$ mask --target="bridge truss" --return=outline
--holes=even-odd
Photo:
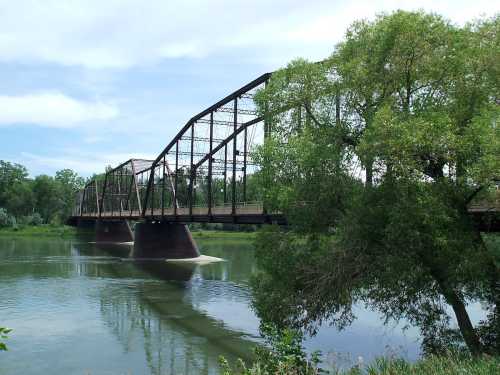
[[[80,217],[92,219],[125,219],[179,222],[260,223],[271,222],[286,223],[285,217],[278,212],[269,212],[263,204],[263,195],[258,181],[260,168],[254,157],[255,147],[263,144],[270,133],[270,125],[263,114],[259,113],[254,102],[254,96],[259,89],[264,88],[272,73],[266,73],[194,116],[186,123],[155,160],[131,159],[114,168],[92,178],[78,194],[72,219]],[[498,231],[500,226],[496,218],[500,205],[498,201],[494,203],[471,205],[469,211],[487,231]]]
[[[259,114],[253,99],[257,91],[265,86],[271,75],[267,72],[191,118],[158,156],[155,160],[132,159],[90,180],[79,194],[74,216],[98,218],[111,218],[146,219],[186,222],[196,221],[207,222],[259,223],[272,221],[283,222],[283,217],[279,214],[268,213],[262,203],[262,194],[257,183],[259,168],[253,157],[255,146],[262,145],[270,130],[263,115]]]

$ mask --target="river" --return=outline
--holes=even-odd
[[[197,239],[202,254],[223,258],[224,262],[201,265],[174,265],[163,262],[139,262],[128,259],[129,245],[98,245],[83,239],[14,239],[0,238],[0,325],[14,329],[7,341],[9,352],[0,352],[0,375],[48,374],[52,375],[151,374],[217,374],[220,354],[233,361],[237,358],[250,359],[253,346],[261,341],[258,332],[259,321],[250,306],[251,292],[248,283],[255,266],[254,251],[250,240]],[[306,340],[305,346],[308,351],[321,350],[325,355],[326,365],[344,366],[356,362],[361,356],[367,363],[376,356],[393,353],[411,360],[419,356],[419,336],[414,328],[403,330],[401,325],[384,326],[379,314],[357,306],[356,311],[358,318],[353,325],[341,332],[325,325],[315,337]]]

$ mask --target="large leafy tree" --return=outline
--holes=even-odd
[[[360,301],[383,313],[387,319],[405,319],[421,328],[425,350],[436,352],[449,344],[464,345],[475,355],[485,351],[500,351],[500,273],[494,241],[485,241],[466,209],[471,202],[493,192],[500,171],[499,86],[499,18],[488,19],[460,28],[433,14],[399,11],[389,15],[381,15],[373,22],[356,22],[330,58],[320,64],[298,60],[273,75],[269,84],[257,97],[258,106],[272,128],[272,135],[258,153],[263,170],[259,177],[265,189],[266,204],[285,213],[292,224],[290,230],[269,229],[259,236],[257,257],[263,272],[254,282],[256,309],[264,319],[313,331],[324,319],[343,328],[353,320],[352,305]],[[465,306],[469,301],[481,301],[489,310],[488,319],[474,328]],[[452,328],[452,317],[458,322],[458,331]]]
[[[28,172],[24,166],[0,160],[0,207],[6,208],[8,212],[16,216],[27,215],[31,213],[33,209],[33,196],[31,190],[30,182],[28,178]]]
[[[32,218],[34,214],[40,214],[45,222],[49,222],[55,220],[65,220],[71,213],[73,206],[76,192],[83,187],[84,179],[68,168],[58,171],[54,177],[44,175],[38,176],[33,179],[29,177],[27,169],[22,165],[0,160],[0,208],[5,209],[7,213],[20,221]]]
[[[60,214],[62,218],[66,218],[70,216],[72,212],[74,204],[75,196],[76,192],[80,190],[84,187],[85,181],[84,179],[71,169],[62,169],[64,170],[57,171],[54,180],[58,185],[60,200],[61,211]]]

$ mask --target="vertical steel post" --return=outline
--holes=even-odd
[[[79,216],[82,216],[83,208],[84,206],[85,196],[86,198],[87,184],[83,190],[83,191],[80,202],[80,209]]]
[[[209,149],[208,172],[208,190],[207,188],[208,196],[208,215],[211,216],[212,212],[212,164],[213,134],[213,112],[211,112],[210,114],[210,118],[209,141]]]
[[[119,178],[118,189],[119,207],[119,215],[121,218],[122,214],[122,203],[123,205],[122,198],[122,189],[121,189],[123,173],[123,169],[121,168],[120,168],[120,173]]]
[[[228,144],[224,145],[224,169],[223,178],[224,182],[223,187],[223,193],[224,205],[226,204],[227,200],[227,189],[226,185],[227,177],[227,145]]]
[[[162,211],[162,218],[164,215],[164,210],[165,206],[164,202],[165,194],[165,160],[166,162],[165,157],[166,157],[165,154],[163,158],[162,177],[162,195],[161,200],[162,204],[162,208],[161,213]]]
[[[132,174],[131,177],[128,191],[127,196],[126,205],[127,211],[130,211],[130,215],[132,215],[132,208],[130,203],[133,187],[134,180],[134,176]]]
[[[150,212],[152,217],[154,214],[154,208],[155,202],[154,204],[155,194],[155,174],[156,164],[154,167],[153,165],[149,172],[150,173],[149,178],[150,178],[152,182],[150,190],[151,192],[151,205]]]
[[[246,202],[246,195],[247,191],[246,187],[247,177],[247,143],[248,139],[247,132],[247,127],[245,127],[244,132],[244,146],[243,165],[244,163],[243,170],[243,202]]]
[[[177,197],[178,177],[178,156],[179,142],[177,139],[176,143],[175,162],[175,166],[174,185],[174,216],[177,216]]]
[[[100,204],[98,192],[98,184],[97,180],[94,180],[95,187],[96,203],[96,208],[97,214],[100,218]]]
[[[154,186],[154,174],[151,174],[151,171],[149,174],[149,178],[147,186],[145,193],[145,195],[143,207],[143,212],[142,210],[141,215],[143,218],[146,214],[150,191],[152,187],[153,184]],[[151,165],[150,170],[154,169],[156,166],[156,161]],[[144,184],[142,178],[142,172],[141,174],[141,186],[145,185]]]
[[[139,214],[142,215],[143,213],[142,206],[142,202],[140,196],[139,188],[139,184],[137,182],[137,176],[135,168],[134,161],[131,162],[132,167],[132,171],[133,177],[136,193],[138,210],[139,210]],[[142,173],[141,176],[142,178]],[[142,184],[142,179],[141,182]]]
[[[191,126],[191,136],[190,157],[190,173],[189,194],[189,215],[192,216],[193,203],[194,199],[193,195],[194,185],[194,180],[195,172],[193,168],[194,160],[194,124],[196,123],[192,123]]]
[[[111,190],[110,188],[111,196],[110,195],[111,199],[110,201],[111,203],[111,216],[115,215],[114,214],[114,206],[115,188],[115,181],[114,170],[111,174]]]
[[[100,219],[102,215],[104,202],[105,198],[107,183],[108,174],[106,172],[105,176],[103,190],[100,204],[99,217]]]
[[[237,143],[237,137],[236,133],[237,129],[237,112],[238,108],[237,101],[237,97],[234,100],[234,107],[233,126],[233,130],[235,134],[233,141],[233,154],[232,177],[232,211],[232,215],[236,215],[236,165]]]
[[[270,135],[270,127],[268,115],[268,109],[267,102],[265,103],[264,114],[264,143],[265,145]],[[266,206],[264,196],[263,198],[263,215],[267,215],[267,208]],[[268,83],[268,79],[267,78],[264,84],[264,87],[267,88]]]

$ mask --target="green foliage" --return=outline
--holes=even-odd
[[[278,330],[269,325],[264,325],[263,335],[266,340],[266,346],[255,348],[255,357],[251,364],[246,364],[240,359],[234,369],[223,356],[219,360],[222,375],[314,375],[318,374],[349,375],[450,375],[460,374],[483,375],[497,374],[500,367],[500,357],[483,356],[479,358],[474,358],[466,354],[452,351],[448,351],[439,356],[430,355],[414,363],[395,357],[380,357],[368,364],[359,363],[349,369],[342,369],[334,368],[328,370],[320,367],[321,359],[321,354],[316,352],[309,356],[305,353],[301,343],[303,338],[299,332],[288,329]]]
[[[8,213],[6,209],[0,207],[0,228],[6,228],[13,227],[16,223],[15,218]]]
[[[53,223],[59,225],[71,214],[75,192],[83,187],[84,179],[69,169],[58,171],[54,177],[44,175],[38,176],[33,179],[29,178],[27,170],[24,166],[0,160],[0,206],[7,210],[12,217],[10,226],[15,225],[15,220],[21,224],[30,225],[39,225],[43,223]]]
[[[405,319],[421,329],[425,353],[442,353],[451,347],[459,351],[465,347],[475,354],[482,352],[500,353],[500,306],[498,244],[484,240],[467,212],[468,205],[495,190],[500,168],[500,149],[498,63],[500,16],[459,27],[434,14],[398,11],[388,15],[381,15],[374,22],[355,22],[329,59],[319,64],[298,60],[273,76],[266,88],[258,93],[256,100],[262,114],[267,117],[272,129],[271,137],[257,152],[257,158],[264,168],[258,176],[267,208],[284,212],[292,226],[288,229],[270,228],[257,237],[257,259],[261,273],[253,280],[255,308],[264,321],[314,332],[320,322],[328,321],[342,328],[354,319],[352,305],[363,303],[381,312],[388,319]],[[480,326],[472,327],[465,305],[472,301],[481,302],[491,314]],[[453,329],[448,306],[453,311],[460,330]]]
[[[0,236],[17,237],[37,237],[41,236],[46,237],[72,237],[76,235],[77,229],[73,227],[61,225],[56,226],[45,224],[40,225],[20,225],[15,228],[7,228],[0,230]]]
[[[445,356],[431,356],[414,364],[398,359],[379,358],[366,368],[365,373],[372,375],[388,375],[392,374],[396,375],[400,374],[417,375],[452,375],[459,374],[482,375],[492,375],[498,373],[500,366],[500,362],[498,358],[490,357],[484,357],[479,359],[475,359],[465,356],[452,354]],[[356,375],[362,373],[357,369],[344,372],[347,375]]]
[[[7,328],[0,327],[0,340],[4,340],[8,338],[7,334],[8,335],[12,330]],[[0,342],[0,351],[6,351],[7,349],[7,348],[6,344],[1,341]]]
[[[222,374],[227,375],[235,374],[248,375],[262,375],[266,374],[281,375],[297,374],[306,375],[313,375],[319,373],[320,353],[316,352],[309,357],[305,354],[302,344],[303,337],[299,332],[288,329],[283,330],[279,330],[270,325],[264,325],[261,329],[266,342],[266,347],[256,347],[254,350],[255,359],[251,367],[248,368],[243,361],[238,360],[238,367],[234,372],[225,358],[220,357],[220,363]]]

